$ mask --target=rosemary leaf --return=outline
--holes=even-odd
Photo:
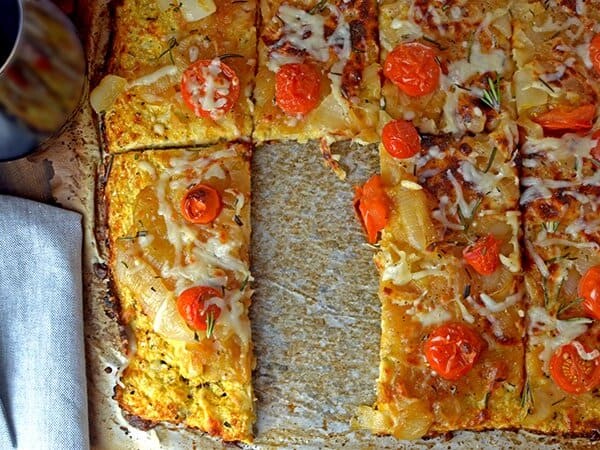
[[[327,5],[327,0],[320,0],[315,6],[308,11],[309,14],[313,15],[315,14],[323,11]]]
[[[209,338],[213,335],[215,324],[215,319],[214,314],[212,310],[209,310],[207,315],[206,318],[206,323],[207,327],[206,332],[206,337]]]
[[[490,77],[487,78],[488,87],[484,90],[482,95],[481,100],[484,104],[498,112],[500,111],[501,92],[500,91],[500,79],[496,73],[495,81]]]
[[[484,170],[484,173],[488,173],[488,172],[492,166],[497,152],[497,147],[494,147],[491,154],[486,167]]]

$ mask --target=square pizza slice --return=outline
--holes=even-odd
[[[256,0],[186,0],[170,2],[166,0],[124,0],[116,8],[115,32],[108,64],[108,74],[91,93],[92,106],[102,117],[103,138],[109,152],[210,144],[225,140],[249,138],[252,131],[252,93],[256,63]]]
[[[600,96],[600,8],[581,2],[542,1],[527,2],[515,2],[513,45],[513,52],[516,68],[514,79],[516,103],[520,124],[528,136],[538,138],[548,135],[560,135],[566,132],[586,132],[591,130],[598,113],[598,100]]]
[[[134,152],[114,155],[106,189],[110,254],[109,265],[121,320],[129,346],[128,365],[123,369],[115,391],[115,398],[132,424],[151,426],[159,422],[168,422],[198,429],[230,441],[251,441],[254,416],[251,373],[254,366],[248,310],[251,298],[249,263],[250,209],[249,147],[240,143],[201,149]]]
[[[381,148],[381,175],[376,177],[387,201],[388,220],[382,231],[375,262],[380,274],[380,297],[382,304],[381,362],[376,404],[372,408],[362,407],[359,418],[360,424],[379,434],[391,434],[399,438],[412,439],[462,429],[510,428],[519,425],[515,412],[519,410],[524,381],[524,305],[520,246],[521,214],[517,208],[519,192],[516,164],[516,129],[511,126],[510,139],[500,130],[489,135],[465,136],[461,137],[422,135],[418,151],[411,157],[399,158],[382,143]],[[358,210],[365,195],[373,196],[374,185],[358,191]]]
[[[600,384],[600,311],[596,293],[600,285],[600,213],[598,209],[600,194],[600,181],[597,121],[600,69],[596,55],[600,50],[599,26],[600,8],[586,2],[549,1],[515,2],[514,37],[514,56],[517,67],[514,84],[520,125],[523,131],[521,140],[522,184],[521,207],[524,211],[525,275],[528,309],[527,322],[528,341],[526,358],[527,380],[523,406],[523,426],[531,430],[555,434],[594,435],[600,423],[600,402],[597,395]]]
[[[447,227],[435,220],[433,212],[442,206],[409,174],[398,169],[390,179],[390,171],[382,171],[381,181],[390,203],[389,222],[383,231],[375,261],[380,273],[380,297],[382,304],[381,360],[376,403],[373,407],[361,407],[359,424],[379,434],[389,434],[402,439],[414,439],[460,429],[510,428],[519,425],[517,416],[524,384],[524,309],[520,260],[520,211],[479,211],[473,221],[460,227]],[[501,255],[516,262],[516,266],[502,264]]]
[[[510,52],[511,22],[509,7],[510,1],[457,1],[431,2],[403,0],[382,0],[380,7],[379,21],[381,45],[381,57],[384,79],[382,90],[385,113],[393,119],[412,120],[420,131],[434,134],[449,133],[456,134],[488,132],[496,128],[500,118],[514,118],[514,108],[512,104],[511,85],[513,66]]]
[[[598,208],[600,197],[600,184],[548,189],[543,195],[524,203],[525,244],[527,257],[525,267],[526,290],[528,297],[527,386],[522,413],[524,428],[547,433],[593,436],[600,423],[600,400],[597,395],[600,384],[600,299],[597,294],[600,283],[600,215]],[[592,168],[586,166],[585,173]]]
[[[377,140],[376,129],[378,117],[380,88],[378,59],[376,2],[372,0],[301,1],[261,0],[262,23],[259,40],[259,65],[254,96],[256,102],[254,139],[259,142],[271,140],[295,140],[303,143],[311,139],[353,139],[363,142],[373,142]]]

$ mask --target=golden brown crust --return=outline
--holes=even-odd
[[[163,12],[154,0],[122,0],[116,8],[115,30],[107,73],[126,79],[130,84],[102,116],[107,151],[118,152],[136,149],[174,147],[209,144],[224,140],[232,140],[249,137],[252,130],[252,108],[250,97],[253,86],[256,63],[256,31],[255,27],[256,1],[215,0],[217,11],[200,21],[188,22],[182,16],[181,8],[174,3]],[[240,80],[240,96],[233,109],[218,119],[197,117],[182,99],[180,88],[182,72],[195,61],[205,59],[211,60],[220,56],[236,73]],[[161,73],[165,74],[140,84],[140,79]]]
[[[192,151],[174,150],[114,155],[106,190],[110,275],[116,298],[110,304],[118,310],[128,362],[115,389],[115,397],[131,424],[147,429],[161,422],[170,422],[201,430],[229,441],[251,441],[254,418],[251,373],[254,364],[247,313],[250,302],[250,291],[246,289],[249,234],[249,146],[235,144]],[[227,301],[210,338],[192,332],[184,325],[175,325],[179,319],[173,301],[183,288],[222,279],[224,297]],[[212,184],[221,194],[226,206],[212,226],[186,226],[178,214],[179,197],[186,186],[199,182]],[[215,232],[224,243],[222,259],[212,262],[216,266],[206,266],[209,261],[194,261],[188,259],[207,245],[218,245],[212,236]],[[174,239],[178,233],[198,233],[191,247]],[[178,265],[179,257],[189,262]],[[196,264],[188,271],[187,264]],[[162,304],[153,303],[153,296]]]

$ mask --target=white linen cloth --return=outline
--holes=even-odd
[[[83,323],[82,284],[81,274],[82,224],[79,214],[36,202],[0,195],[0,401],[0,450],[15,448],[30,450],[41,449],[55,450],[84,449],[89,448]]]

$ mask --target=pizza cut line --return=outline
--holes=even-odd
[[[600,76],[600,4],[559,0],[536,1],[456,0],[437,2],[398,0],[283,1],[253,0],[122,0],[116,8],[116,28],[106,76],[91,94],[91,104],[101,117],[104,148],[112,157],[106,189],[111,274],[122,321],[135,345],[114,396],[132,423],[152,425],[161,422],[179,423],[231,441],[251,441],[255,417],[251,379],[254,363],[248,318],[250,161],[253,142],[321,139],[321,148],[336,172],[341,172],[328,147],[335,140],[379,142],[380,172],[357,189],[354,205],[370,243],[376,245],[382,309],[381,361],[375,406],[360,407],[357,426],[406,440],[461,430],[522,429],[551,434],[593,436],[600,428],[600,262],[598,81]]]

